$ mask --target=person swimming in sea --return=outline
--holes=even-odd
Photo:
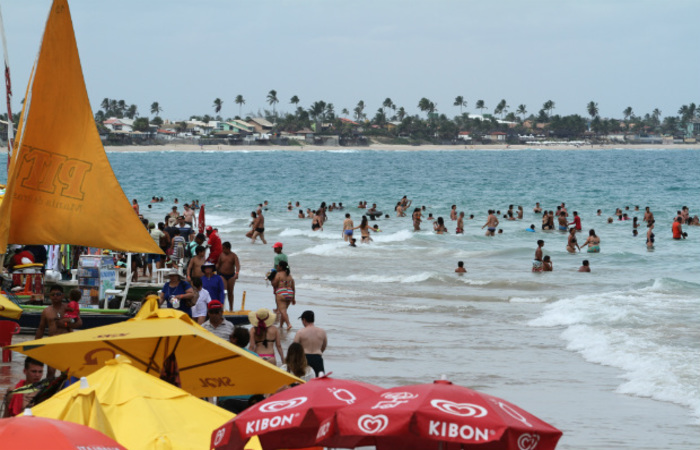
[[[588,246],[587,253],[600,253],[600,238],[596,234],[594,229],[589,229],[589,236],[584,243],[580,248]]]
[[[532,265],[532,272],[543,272],[543,253],[542,249],[545,243],[544,240],[537,240],[538,247],[536,250]]]
[[[458,266],[455,270],[455,273],[462,274],[467,272],[467,271],[464,267],[464,262],[462,261],[458,261]]]
[[[652,249],[654,248],[654,244],[655,236],[653,232],[655,221],[653,220],[648,223],[647,239],[646,242],[647,248],[651,250]]]

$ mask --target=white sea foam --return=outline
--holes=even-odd
[[[375,242],[380,243],[401,242],[409,240],[413,237],[413,232],[406,230],[402,230],[391,234],[385,235],[381,233],[373,233],[372,238]]]
[[[511,303],[543,303],[547,302],[547,298],[543,297],[510,297],[508,301]]]
[[[296,237],[300,236],[312,238],[323,239],[328,239],[341,240],[340,235],[336,233],[332,233],[321,231],[303,230],[295,228],[286,228],[278,234],[281,237]]]
[[[567,342],[567,349],[580,353],[587,361],[622,368],[626,382],[618,387],[618,392],[681,404],[689,407],[700,424],[700,393],[697,388],[700,382],[700,366],[698,360],[700,331],[697,313],[700,301],[693,298],[687,298],[684,291],[695,284],[671,279],[656,279],[650,285],[595,295],[584,295],[560,300],[546,306],[541,317],[530,321],[530,326],[543,327],[564,327],[561,337]],[[666,313],[670,302],[676,310],[687,310],[687,316],[678,316],[674,327],[670,329]]]
[[[389,275],[367,274],[353,274],[346,276],[330,276],[321,274],[315,275],[302,275],[301,280],[311,280],[333,282],[388,283],[418,283],[432,279],[441,279],[440,275],[433,272],[423,272],[419,273],[406,275]]]

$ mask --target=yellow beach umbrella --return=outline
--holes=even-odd
[[[51,398],[32,408],[32,414],[36,416],[61,419],[86,425],[104,432],[104,421],[95,420],[95,411],[101,411],[115,440],[131,450],[162,449],[209,449],[212,431],[236,415],[205,401],[201,400],[166,382],[146,374],[134,367],[128,358],[120,357],[106,362],[104,367],[75,384],[57,393]],[[261,448],[257,445],[245,448]]]
[[[125,322],[59,335],[9,346],[12,350],[23,353],[56,368],[78,377],[89,375],[103,366],[107,360],[114,358],[118,354],[129,357],[134,367],[159,377],[168,367],[172,368],[172,356],[174,356],[182,389],[198,397],[209,397],[229,395],[247,395],[273,393],[283,386],[303,381],[207,331],[182,312],[171,309],[159,309],[155,300],[150,298],[135,317]]]
[[[0,294],[0,317],[4,317],[17,320],[19,319],[22,313],[22,309],[4,295]]]

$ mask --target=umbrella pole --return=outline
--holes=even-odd
[[[153,352],[149,360],[148,364],[146,368],[146,373],[150,373],[149,372],[151,368],[154,364],[154,359],[163,338],[161,337],[162,338],[158,338],[158,340]]]

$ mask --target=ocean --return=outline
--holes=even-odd
[[[696,448],[700,430],[700,227],[685,227],[689,239],[673,241],[670,223],[682,206],[688,206],[693,216],[700,210],[700,152],[689,150],[583,150],[559,151],[532,149],[481,151],[374,151],[370,150],[186,152],[169,151],[109,153],[109,159],[127,197],[139,200],[142,213],[153,222],[160,221],[178,197],[180,205],[195,198],[206,205],[207,224],[217,227],[224,241],[230,241],[242,264],[242,275],[236,287],[236,309],[244,290],[248,292],[246,308],[273,307],[272,297],[263,280],[273,261],[272,242],[283,242],[297,286],[297,304],[289,311],[296,329],[301,323],[295,319],[305,309],[316,310],[317,324],[329,332],[326,368],[338,377],[359,379],[387,387],[402,384],[427,383],[445,374],[451,381],[506,398],[564,431],[559,449],[675,449]],[[541,215],[532,212],[535,201],[551,211],[564,201],[570,214],[577,210],[583,221],[582,244],[591,228],[601,237],[601,253],[567,254],[565,233],[541,231]],[[340,237],[345,212],[350,213],[357,227],[364,211],[356,207],[363,200],[391,216],[374,221],[382,231],[372,234],[373,242],[350,247]],[[617,208],[640,220],[647,205],[656,217],[656,244],[652,252],[645,245],[646,225],[640,225],[638,237],[632,235],[632,220],[607,222]],[[288,201],[314,210],[322,203],[343,203],[345,210],[329,212],[323,231],[312,232],[309,219],[297,219],[298,208],[287,211]],[[265,216],[267,246],[246,240],[251,211],[264,201],[270,202]],[[445,219],[450,234],[437,235],[425,219],[420,232],[413,232],[409,213],[418,206]],[[553,259],[552,273],[531,273],[531,262],[539,239],[545,240],[544,253]],[[500,210],[502,234],[486,238],[482,229],[488,209]],[[448,214],[452,204],[474,220],[465,220],[465,234],[456,235]],[[407,217],[397,218],[393,207],[404,194],[413,201]],[[525,210],[523,220],[507,221],[502,218],[510,204]],[[458,261],[464,261],[467,273],[459,277],[454,271]],[[591,273],[578,273],[583,258],[590,261]],[[163,196],[167,201],[147,207],[152,196]],[[284,348],[292,341],[294,330],[285,336]],[[535,234],[525,230],[530,224],[537,226]]]

